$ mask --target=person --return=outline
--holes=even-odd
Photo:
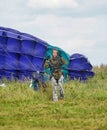
[[[45,64],[44,65],[45,69],[50,68],[51,74],[50,78],[53,90],[53,101],[58,101],[58,97],[57,88],[59,88],[60,92],[60,98],[63,99],[64,99],[64,94],[63,83],[64,77],[62,71],[62,66],[66,64],[66,62],[62,56],[60,55],[59,57],[58,53],[59,53],[57,49],[55,47],[52,51],[52,58],[50,58],[46,59]]]
[[[39,72],[40,71],[35,71],[32,76],[31,82],[29,87],[32,88],[37,91],[37,89],[38,91],[41,86],[43,88],[43,92],[46,92],[46,87],[47,87],[45,82],[43,73]]]

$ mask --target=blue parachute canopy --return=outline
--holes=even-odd
[[[0,27],[0,63],[0,78],[1,80],[4,76],[5,77],[10,80],[13,78],[17,79],[21,79],[22,80],[24,78],[31,78],[32,73],[36,71],[44,71],[44,57],[45,57],[48,46],[48,43],[45,42],[35,37],[28,34],[22,33],[16,30],[11,29],[2,27]]]
[[[92,65],[90,64],[85,56],[79,54],[75,54],[70,57],[67,53],[60,48],[52,46],[46,42],[36,37],[29,34],[23,33],[19,31],[13,29],[2,27],[0,27],[0,80],[2,80],[4,76],[5,77],[9,80],[15,79],[24,80],[25,78],[30,79],[32,76],[33,72],[39,71],[40,72],[45,72],[49,74],[50,74],[50,70],[49,69],[47,70],[44,69],[44,65],[46,57],[48,56],[52,57],[52,50],[53,48],[57,48],[58,50],[64,58],[65,59],[67,63],[62,69],[65,77],[68,75],[69,75],[71,79],[78,78],[82,77],[82,78],[86,79],[90,76],[92,76],[95,74],[91,71],[92,69]]]
[[[70,58],[69,67],[68,65],[69,69],[70,80],[71,79],[76,79],[85,80],[89,77],[93,77],[94,75],[94,73],[92,71],[92,66],[86,57],[83,55],[77,53],[70,56]]]

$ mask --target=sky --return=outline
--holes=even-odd
[[[45,41],[54,46],[57,46],[61,48],[66,52],[71,55],[75,53],[79,53],[85,55],[92,64],[95,65],[107,64],[107,0],[0,0],[0,26],[8,27],[11,28],[27,33],[31,34]]]

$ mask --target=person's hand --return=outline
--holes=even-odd
[[[48,60],[46,60],[46,63],[50,63],[50,61]]]

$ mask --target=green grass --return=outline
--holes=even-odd
[[[29,82],[24,83],[16,82],[10,82],[10,83],[6,81],[6,86],[8,87],[4,88],[0,87],[0,130],[107,130],[107,67],[102,65],[100,68],[96,67],[95,66],[94,70],[96,73],[95,77],[93,79],[89,79],[86,83],[81,83],[77,81],[71,81],[65,84],[64,85],[65,94],[65,98],[64,100],[60,100],[57,102],[53,102],[52,99],[52,89],[50,85],[48,83],[48,87],[47,90],[44,94],[40,88],[40,90],[36,92],[29,88]]]

